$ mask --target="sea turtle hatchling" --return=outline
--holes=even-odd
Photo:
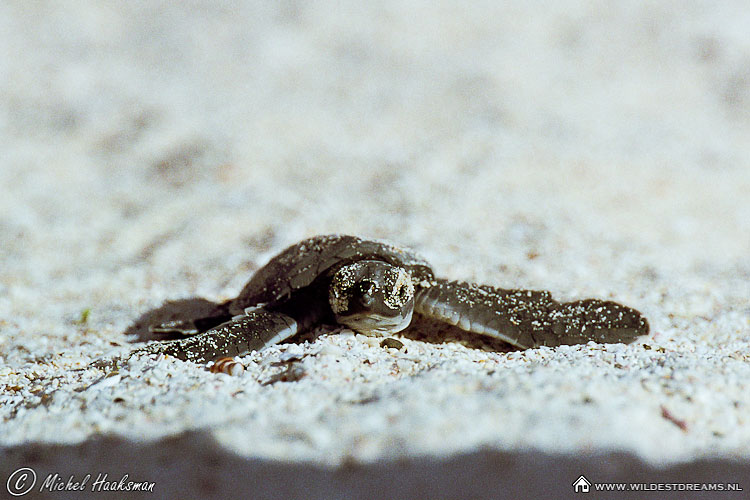
[[[605,343],[626,343],[649,332],[648,322],[640,312],[614,302],[591,299],[562,303],[554,301],[548,291],[513,290],[435,278],[429,263],[410,251],[384,242],[343,235],[326,235],[309,238],[286,249],[257,271],[237,297],[221,305],[218,314],[210,317],[173,321],[150,327],[152,332],[184,334],[187,338],[150,344],[139,351],[164,353],[183,360],[206,362],[222,357],[240,355],[272,345],[321,324],[339,324],[366,335],[386,336],[407,329],[414,313],[453,325],[470,332],[496,338],[522,349],[593,341]]]

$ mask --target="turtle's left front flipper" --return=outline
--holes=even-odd
[[[415,312],[424,316],[449,323],[467,331],[500,339],[522,349],[534,347],[539,344],[534,334],[540,325],[536,325],[541,318],[547,317],[549,308],[555,304],[548,292],[541,292],[521,290],[506,290],[457,281],[437,280],[432,286],[419,288],[415,296]]]
[[[646,319],[639,311],[612,301],[604,301],[596,299],[586,299],[564,303],[558,303],[548,312],[548,320],[545,328],[534,334],[540,345],[550,346],[580,344],[590,341],[601,343],[630,343],[640,336],[648,334],[649,330],[649,325]]]
[[[648,333],[648,323],[638,311],[613,302],[608,302],[591,299],[561,304],[552,299],[550,293],[545,291],[509,290],[455,281],[439,280],[431,286],[419,289],[415,298],[415,312],[438,320],[447,322],[467,331],[500,339],[520,348],[529,348],[544,345],[550,346],[585,343],[591,340],[605,343],[632,342],[636,337]]]

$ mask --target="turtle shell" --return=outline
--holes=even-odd
[[[425,280],[430,281],[434,279],[431,267],[428,262],[412,252],[381,241],[373,240],[365,240],[355,236],[341,235],[324,235],[309,238],[287,248],[257,271],[232,303],[230,310],[233,314],[240,314],[245,308],[260,304],[276,304],[291,296],[294,292],[310,285],[320,276],[329,276],[343,266],[361,260],[380,260],[396,266],[402,266],[410,272],[415,285]]]

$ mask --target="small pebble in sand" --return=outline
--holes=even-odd
[[[393,348],[399,350],[401,350],[404,346],[404,344],[398,340],[393,338],[387,338],[380,342],[380,346],[386,348]]]

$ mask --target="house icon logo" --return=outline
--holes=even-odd
[[[591,484],[586,477],[582,475],[572,483],[575,493],[583,492],[584,493],[589,493]]]

